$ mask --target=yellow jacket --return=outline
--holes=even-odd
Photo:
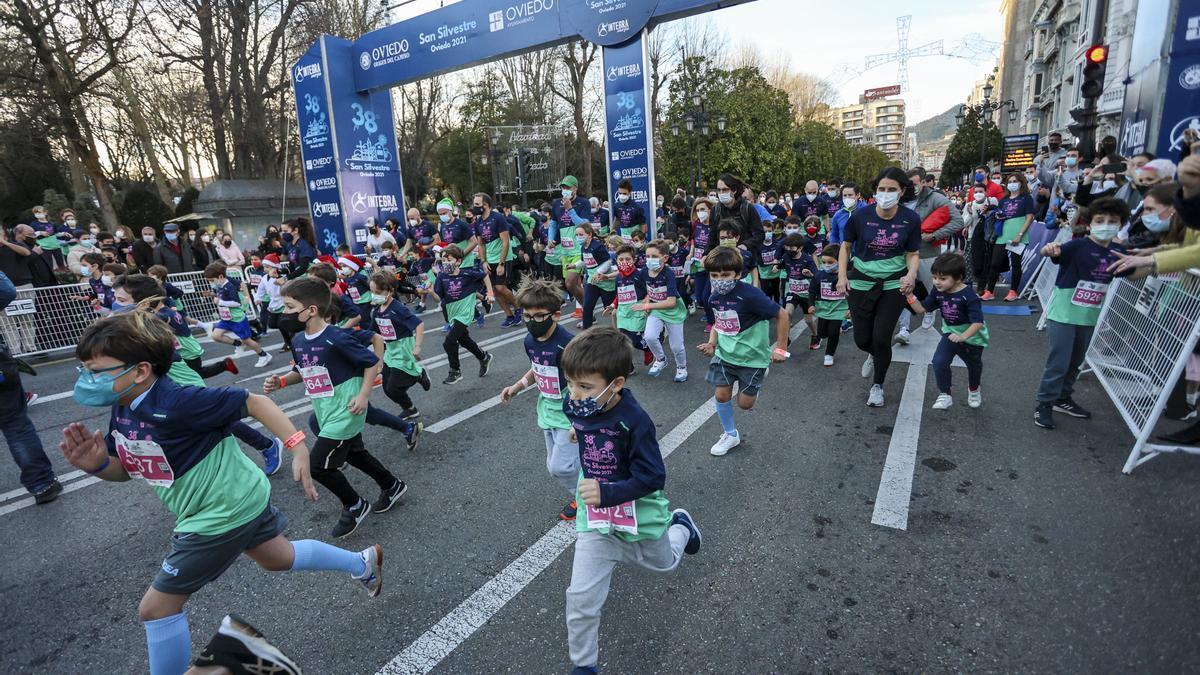
[[[1158,273],[1162,274],[1181,271],[1194,267],[1200,267],[1200,231],[1189,227],[1184,229],[1184,240],[1182,244],[1172,244],[1164,245],[1160,251],[1154,254]]]

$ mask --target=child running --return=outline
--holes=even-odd
[[[320,280],[304,277],[291,280],[282,290],[286,309],[280,318],[280,326],[294,333],[292,348],[295,367],[284,376],[269,376],[263,383],[264,392],[269,394],[288,385],[303,382],[321,430],[312,450],[312,478],[328,489],[341,501],[343,511],[331,533],[335,539],[350,535],[372,511],[379,513],[389,511],[407,490],[407,485],[397,478],[366,450],[362,440],[369,395],[382,364],[375,354],[347,331],[328,324],[322,313],[331,303],[330,291]],[[371,477],[380,487],[381,493],[374,505],[361,498],[340,470],[347,463]]]
[[[635,312],[640,309],[647,315],[642,339],[654,356],[654,360],[646,374],[656,378],[666,366],[667,362],[660,335],[666,331],[676,363],[675,382],[685,382],[688,378],[683,326],[688,314],[687,306],[681,298],[676,275],[667,265],[671,245],[665,240],[651,241],[646,248],[646,269],[644,275],[646,286],[646,299],[643,304],[634,307]]]
[[[841,332],[841,325],[848,309],[847,295],[838,288],[838,247],[824,247],[820,256],[821,264],[809,289],[809,307],[807,311],[810,317],[815,316],[817,320],[817,328],[814,334],[818,347],[821,339],[825,340],[824,368],[833,366]]]
[[[449,371],[442,384],[451,385],[462,380],[461,365],[458,351],[460,346],[475,356],[480,362],[479,377],[485,377],[488,373],[493,357],[478,346],[469,334],[469,326],[475,315],[476,294],[484,289],[484,282],[488,275],[477,261],[472,267],[462,268],[464,254],[460,248],[452,246],[443,250],[440,268],[433,291],[442,301],[449,329],[443,343],[449,367]]]
[[[127,312],[94,322],[85,330],[75,351],[82,364],[72,397],[80,405],[111,409],[107,435],[76,422],[65,427],[59,449],[71,465],[105,481],[124,482],[136,477],[145,480],[176,519],[169,552],[139,604],[138,613],[146,632],[150,675],[176,675],[187,670],[192,643],[183,607],[191,595],[221,576],[243,553],[268,571],[317,570],[349,573],[373,598],[381,593],[383,552],[378,543],[356,554],[315,540],[290,541],[282,535],[288,519],[270,504],[270,483],[227,434],[229,425],[247,414],[284,439],[292,457],[293,476],[311,500],[316,500],[303,433],[297,431],[283,412],[268,398],[239,389],[183,387],[164,377],[172,362],[175,343],[167,326],[146,312]]]
[[[627,340],[618,330],[598,326],[577,336],[564,349],[561,360],[569,391],[564,408],[576,436],[581,470],[576,499],[583,506],[576,521],[577,536],[570,584],[566,594],[566,617],[569,651],[575,675],[597,673],[600,617],[616,562],[624,560],[655,572],[673,572],[685,554],[697,554],[702,544],[701,534],[685,509],[668,510],[668,501],[663,492],[667,475],[656,437],[655,424],[624,384],[632,364]]]
[[[789,328],[789,315],[759,289],[739,279],[745,271],[743,252],[723,244],[705,256],[705,268],[709,271],[711,292],[709,302],[716,321],[707,342],[697,346],[700,352],[711,359],[706,379],[708,383],[715,386],[716,409],[723,431],[721,438],[709,449],[712,456],[723,456],[743,440],[734,423],[732,396],[735,382],[739,385],[738,406],[748,411],[753,408],[770,364],[784,361],[788,357],[787,344]],[[771,319],[777,320],[777,337],[775,349],[771,349],[769,337]]]
[[[943,336],[936,349],[932,363],[940,394],[932,406],[935,410],[945,410],[953,405],[951,390],[951,363],[956,355],[968,366],[968,406],[978,408],[982,403],[980,387],[983,349],[988,346],[989,336],[982,309],[982,301],[972,288],[964,283],[966,272],[965,257],[955,253],[943,253],[932,262],[931,271],[934,290],[921,302],[911,293],[907,298],[908,304],[914,313],[941,311],[943,326]]]
[[[204,269],[204,277],[210,283],[219,318],[212,332],[211,336],[214,341],[232,345],[238,348],[247,347],[259,356],[254,367],[259,368],[266,366],[273,358],[252,338],[252,330],[246,317],[244,302],[241,291],[241,284],[234,280],[226,278],[226,265],[221,262],[212,262]]]
[[[427,373],[419,363],[424,331],[424,323],[401,302],[395,298],[396,280],[393,274],[380,271],[370,277],[372,311],[364,327],[379,335],[386,344],[383,358],[382,385],[385,394],[402,408],[401,418],[410,425],[405,434],[409,451],[415,450],[418,437],[423,429],[423,422],[417,421],[421,414],[406,391],[414,384],[419,384],[426,391],[430,390],[431,383]]]
[[[1049,346],[1046,364],[1038,392],[1033,422],[1041,428],[1054,429],[1053,412],[1061,412],[1075,418],[1088,419],[1092,414],[1072,400],[1074,384],[1087,352],[1098,317],[1113,276],[1108,270],[1125,248],[1112,243],[1123,224],[1130,215],[1124,201],[1104,197],[1095,201],[1080,214],[1079,222],[1089,225],[1089,236],[1061,243],[1052,243],[1043,247],[1041,254],[1059,265],[1054,291],[1047,314],[1046,330]]]
[[[803,250],[804,241],[802,236],[796,234],[786,235],[782,242],[782,253],[777,265],[781,272],[783,287],[784,306],[790,317],[799,309],[811,336],[809,348],[813,350],[818,349],[823,334],[819,333],[814,322],[811,288],[816,271],[816,267],[811,256]]]
[[[577,503],[574,498],[579,472],[578,452],[570,437],[570,425],[563,411],[562,394],[567,384],[561,366],[562,352],[574,335],[560,326],[563,287],[555,281],[526,278],[516,294],[517,305],[523,310],[523,319],[529,334],[524,341],[525,350],[531,362],[531,368],[518,381],[501,391],[501,400],[507,404],[520,392],[534,384],[538,386],[537,423],[543,431],[546,448],[546,466],[550,476],[566,489],[572,498],[560,511],[560,518],[569,521],[576,519]]]
[[[643,339],[642,334],[646,328],[648,312],[643,308],[647,294],[646,273],[636,266],[636,250],[632,245],[624,244],[617,249],[616,259],[617,269],[615,311],[614,324],[628,339],[633,348],[644,353],[644,365],[650,365],[654,358]],[[608,307],[605,312],[613,314],[613,307]]]

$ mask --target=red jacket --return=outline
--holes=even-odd
[[[994,198],[998,201],[1005,197],[1004,188],[989,179],[985,183],[985,187],[986,193],[989,198]],[[968,201],[974,200],[973,198],[975,187],[972,187],[969,192],[967,197]]]
[[[935,232],[945,226],[950,222],[950,214],[949,207],[945,205],[937,208],[928,215],[921,225],[921,232],[924,234]],[[930,243],[936,245],[941,245],[946,240],[931,241]]]

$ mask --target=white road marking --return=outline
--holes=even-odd
[[[488,621],[531,582],[574,542],[575,534],[573,524],[559,523],[553,527],[519,557],[507,566],[379,670],[377,675],[394,675],[429,672]],[[676,449],[715,413],[715,402],[710,398],[661,439],[660,448],[664,459]]]
[[[31,496],[28,497],[0,507],[0,516],[6,515],[11,512],[35,505],[35,499]],[[102,479],[93,476],[89,476],[82,480],[64,485],[63,489],[61,494],[66,494],[95,483],[101,482]]]
[[[501,398],[498,394],[490,398],[444,419],[430,426],[425,427],[424,433],[439,433],[465,420],[473,417],[501,403]],[[519,396],[528,392],[537,390],[536,386],[526,388],[516,395]]]

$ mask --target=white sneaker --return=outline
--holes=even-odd
[[[688,315],[691,316],[696,314],[697,308],[695,304],[694,303],[688,306]]]
[[[869,378],[873,376],[874,369],[873,362],[873,356],[868,356],[864,362],[861,371],[861,376],[864,378]]]
[[[831,355],[825,355],[823,361],[823,367],[830,367],[834,365],[834,357]]]
[[[244,346],[238,345],[232,354],[232,358],[236,359],[241,357],[245,355],[247,351]]]
[[[926,312],[922,318],[921,327],[923,329],[929,329],[933,327],[935,319],[935,315],[932,313]]]
[[[684,369],[677,368],[673,381],[679,383],[686,382],[688,378],[688,371]]]
[[[646,374],[651,377],[657,377],[667,365],[667,361],[665,359],[661,361],[654,361],[651,365]]]
[[[382,588],[382,575],[383,553],[380,545],[376,544],[358,553],[365,566],[364,573],[360,576],[351,575],[353,579],[361,585],[371,598],[378,597]]]
[[[255,368],[261,368],[269,364],[272,359],[271,354],[264,350],[259,356],[255,363]]]
[[[881,385],[876,384],[871,387],[867,401],[867,405],[870,407],[882,407],[884,404],[884,393]]]
[[[972,408],[979,408],[982,403],[981,389],[968,390],[968,405]]]
[[[939,395],[932,406],[932,409],[939,410],[943,410],[947,409],[953,405],[953,398],[948,394],[939,394]]]
[[[900,331],[893,339],[893,344],[906,345],[910,343],[910,332],[906,329]]]
[[[205,332],[207,337],[211,340],[214,327],[213,322],[199,322],[198,324]]]
[[[710,454],[714,456],[724,456],[731,449],[740,444],[740,434],[731,436],[729,434],[723,433],[718,441],[710,449]]]

